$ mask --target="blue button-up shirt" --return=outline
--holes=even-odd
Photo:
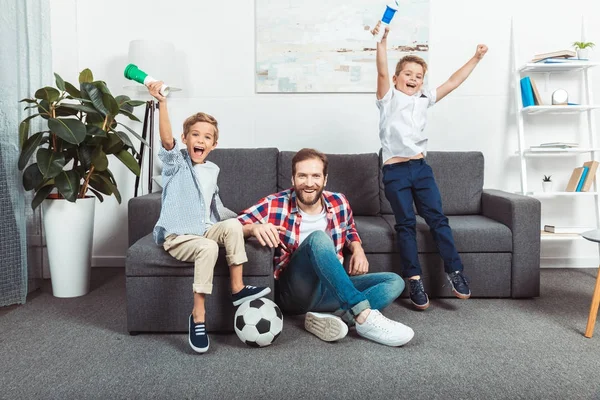
[[[187,149],[180,150],[176,144],[172,150],[166,150],[162,145],[157,156],[163,162],[162,179],[163,186],[161,211],[159,219],[153,231],[154,239],[157,244],[162,245],[166,237],[172,234],[181,235],[186,234],[202,236],[206,232],[207,226],[205,207],[210,207],[210,219],[214,223],[226,218],[234,217],[237,215],[224,207],[218,194],[218,186],[212,196],[211,204],[206,205]]]

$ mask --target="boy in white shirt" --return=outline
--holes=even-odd
[[[201,354],[208,350],[209,344],[205,321],[205,295],[212,293],[213,283],[213,272],[219,253],[219,246],[225,247],[227,262],[229,266],[232,300],[234,307],[245,301],[255,299],[270,293],[270,288],[244,285],[242,271],[243,263],[247,262],[242,224],[235,218],[236,214],[224,207],[219,197],[217,182],[219,167],[205,158],[217,145],[219,132],[216,118],[204,113],[197,113],[184,120],[181,141],[186,147],[180,150],[173,135],[169,118],[166,98],[159,93],[163,82],[155,82],[148,85],[150,94],[159,101],[159,128],[161,143],[159,157],[163,163],[163,187],[160,217],[154,229],[154,238],[157,244],[162,246],[175,259],[195,263],[193,287],[194,306],[189,319],[189,343],[193,350]]]
[[[422,284],[416,237],[416,219],[413,207],[413,200],[419,214],[425,219],[437,245],[454,294],[459,298],[466,299],[472,294],[463,273],[463,265],[457,251],[447,217],[443,213],[440,193],[431,168],[425,160],[428,139],[424,134],[428,109],[458,87],[469,75],[487,51],[487,46],[481,44],[477,46],[475,55],[443,84],[433,91],[423,88],[424,77],[427,70],[427,64],[422,58],[412,55],[405,56],[398,63],[392,80],[395,86],[390,86],[386,49],[389,28],[386,27],[381,42],[377,44],[376,62],[378,75],[377,80],[377,105],[380,111],[379,133],[382,147],[383,165],[383,180],[386,196],[392,207],[396,219],[397,244],[402,260],[402,275],[408,279],[411,301],[417,309],[423,310],[429,307],[429,299]],[[371,31],[375,35],[379,32],[380,23]]]

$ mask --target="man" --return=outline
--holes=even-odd
[[[324,154],[313,149],[302,149],[292,159],[292,188],[263,198],[255,205],[242,212],[237,218],[243,225],[244,237],[255,236],[263,246],[275,247],[274,275],[279,287],[278,303],[285,312],[293,314],[306,313],[305,328],[322,340],[331,341],[342,339],[348,332],[348,324],[355,324],[357,333],[366,338],[388,346],[402,346],[414,337],[413,329],[384,317],[379,311],[395,300],[404,288],[404,281],[395,273],[377,273],[367,274],[369,265],[356,230],[350,206],[343,194],[324,191],[327,180],[328,160]],[[345,245],[352,254],[347,272],[343,265],[343,251]]]

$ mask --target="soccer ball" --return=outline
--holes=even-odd
[[[273,343],[279,336],[283,327],[283,319],[282,314],[278,306],[271,300],[263,298],[253,300],[244,302],[240,305],[235,314],[234,321],[234,328],[237,335],[241,341],[252,347],[264,347]]]

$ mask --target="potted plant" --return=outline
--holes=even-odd
[[[577,53],[577,58],[582,59],[588,59],[589,54],[589,49],[593,48],[596,45],[592,42],[586,42],[580,41],[582,42],[574,42],[572,46],[576,49]]]
[[[19,169],[23,171],[23,189],[35,192],[31,205],[33,209],[42,204],[44,230],[48,253],[53,294],[58,297],[75,297],[88,293],[92,251],[94,211],[96,198],[103,202],[105,196],[114,195],[120,204],[121,198],[116,181],[109,167],[109,157],[114,156],[136,175],[140,174],[140,168],[135,156],[136,152],[128,134],[147,144],[135,131],[116,120],[119,114],[135,121],[140,121],[132,112],[135,107],[146,103],[123,96],[113,97],[105,82],[94,79],[92,72],[87,68],[79,74],[79,89],[55,74],[56,87],[44,87],[37,90],[32,98],[26,98],[20,101],[28,104],[24,109],[31,109],[35,112],[20,123],[19,130],[20,156],[18,162]],[[34,118],[44,119],[42,131],[30,133],[30,122]],[[37,161],[27,165],[34,153]]]
[[[546,192],[551,192],[552,190],[552,184],[551,175],[547,175],[549,176],[544,175],[542,182],[543,191]]]

